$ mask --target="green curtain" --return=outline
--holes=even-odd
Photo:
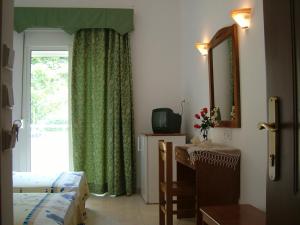
[[[95,193],[103,193],[107,192],[112,195],[131,194],[135,191],[135,164],[134,141],[133,114],[132,91],[132,77],[130,55],[129,34],[122,35],[110,29],[84,29],[79,31],[75,34],[72,73],[72,123],[74,166],[75,170],[82,170],[86,172],[90,190]]]

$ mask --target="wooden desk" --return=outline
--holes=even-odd
[[[194,213],[189,212],[177,215],[178,219],[196,216],[197,225],[202,225],[202,215],[199,211],[201,206],[221,205],[230,204],[237,204],[240,196],[240,163],[238,160],[238,164],[235,169],[222,166],[215,165],[208,162],[197,161],[193,164],[187,151],[187,146],[179,146],[175,148],[175,158],[177,162],[177,180],[178,182],[182,181],[186,183],[196,184],[196,195],[194,199],[184,197],[178,198],[178,203],[177,207],[182,209],[193,208],[197,207]]]
[[[203,225],[207,224],[208,225],[266,225],[266,218],[265,213],[250,205],[228,205],[224,206],[215,206],[205,207],[199,208],[203,216]]]

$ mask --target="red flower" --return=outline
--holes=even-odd
[[[204,117],[206,113],[203,111],[201,111],[201,116]]]
[[[199,129],[202,127],[198,124],[196,124],[195,123],[194,128]]]
[[[195,114],[195,118],[198,119],[200,119],[200,115],[199,114]]]
[[[208,112],[208,110],[205,106],[205,108],[203,108],[203,112],[206,113]]]

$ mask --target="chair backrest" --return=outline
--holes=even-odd
[[[171,189],[172,188],[173,176],[172,156],[173,147],[172,142],[166,142],[160,139],[159,144],[159,183],[166,183],[166,187],[167,191]]]

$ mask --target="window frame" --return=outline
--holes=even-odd
[[[72,143],[71,104],[71,71],[72,67],[73,45],[73,35],[70,35],[61,30],[55,29],[32,29],[24,32],[23,67],[23,79],[22,102],[23,102],[21,111],[23,112],[23,120],[24,138],[23,142],[25,145],[24,152],[25,150],[26,159],[23,163],[23,168],[26,168],[26,171],[31,171],[31,121],[31,55],[32,51],[68,51],[68,100],[69,104],[68,108],[69,134],[69,170],[73,170],[73,150]]]

